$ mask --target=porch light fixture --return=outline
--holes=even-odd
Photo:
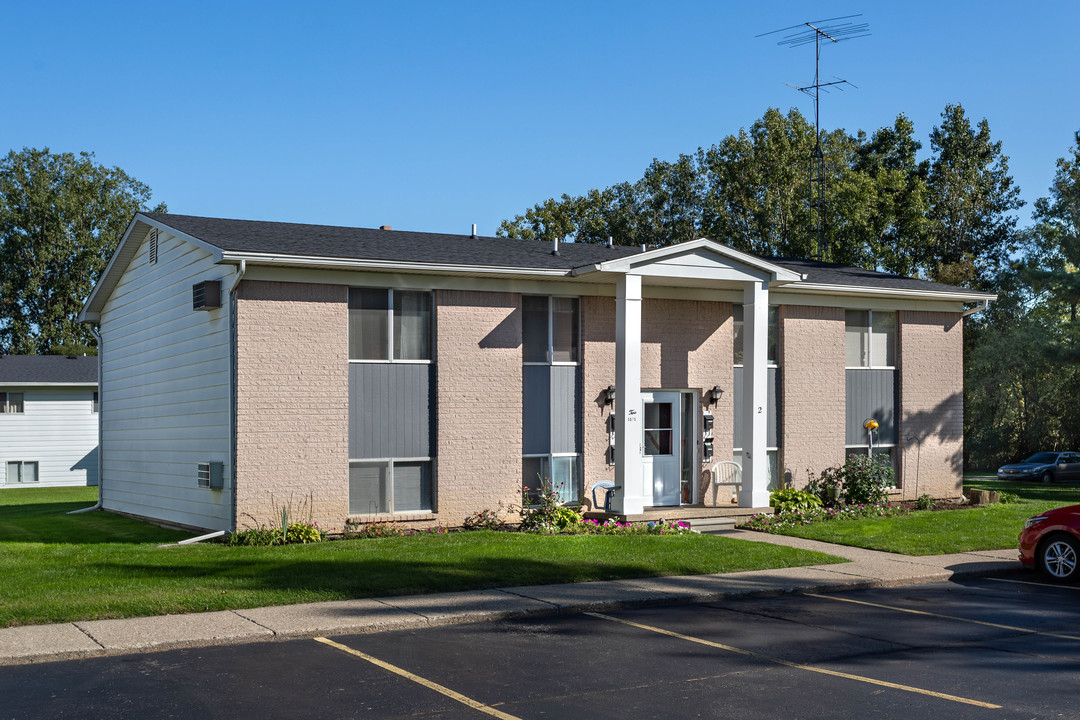
[[[709,392],[709,403],[712,405],[716,405],[721,397],[724,391],[718,384],[712,388]]]
[[[609,385],[605,392],[605,397],[604,401],[605,405],[613,405],[614,402],[616,389],[614,385]]]

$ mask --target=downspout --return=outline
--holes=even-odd
[[[237,293],[238,287],[246,272],[246,260],[241,259],[234,281],[229,291],[230,309],[230,414],[230,445],[232,486],[231,497],[232,510],[231,531],[235,531],[237,526],[237,409],[238,398],[237,365],[238,324]]]
[[[975,313],[987,310],[991,301],[990,299],[984,299],[975,307],[965,311],[962,313],[962,317],[967,317]]]
[[[94,325],[90,325],[90,330],[96,341],[98,352],[97,356],[98,416],[98,445],[97,466],[98,500],[94,506],[67,512],[67,514],[79,514],[102,509],[103,503],[103,430],[102,412],[104,396],[102,378],[102,339],[99,331]]]

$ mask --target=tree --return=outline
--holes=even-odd
[[[52,154],[48,149],[25,148],[19,152],[11,151],[0,162],[0,267],[5,268],[0,280],[0,354],[46,354],[52,352],[94,352],[95,343],[89,329],[76,321],[78,313],[135,212],[146,209],[152,193],[148,187],[117,168],[107,168],[95,162],[93,152]],[[159,204],[153,210],[165,212],[165,204]]]
[[[1008,213],[1023,206],[1018,189],[1008,172],[1008,158],[1002,153],[1002,143],[991,141],[989,125],[985,118],[973,129],[961,105],[949,105],[942,112],[942,124],[933,128],[930,136],[933,158],[928,176],[930,226],[928,239],[920,254],[919,263],[931,280],[986,289],[995,288],[995,279],[1009,264],[1009,255],[1017,249],[1016,227],[1017,217]]]

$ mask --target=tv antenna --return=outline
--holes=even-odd
[[[815,47],[815,68],[814,83],[802,86],[788,85],[811,97],[814,103],[815,147],[811,154],[810,195],[809,201],[810,217],[810,237],[812,252],[815,248],[818,259],[824,261],[826,257],[825,234],[826,181],[823,152],[820,143],[820,93],[831,89],[842,90],[845,84],[855,86],[847,81],[839,78],[823,83],[820,78],[820,56],[822,39],[835,44],[842,41],[870,35],[868,23],[850,21],[862,15],[856,14],[806,22],[760,34],[755,37],[762,37],[779,33],[787,33],[776,44],[795,48],[813,43]]]

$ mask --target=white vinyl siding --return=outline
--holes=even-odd
[[[0,415],[0,467],[7,467],[11,463],[37,463],[35,487],[97,485],[97,415],[92,412],[92,386],[77,387],[73,386],[34,387],[28,386],[17,389],[24,399],[22,413]],[[12,484],[4,475],[0,480],[0,488]]]
[[[192,310],[192,285],[205,280],[222,280],[223,294],[232,284],[231,268],[215,265],[209,253],[163,232],[159,238],[157,263],[147,263],[148,241],[143,243],[105,305],[101,313],[102,355],[101,400],[104,504],[106,508],[206,529],[232,529],[230,351],[230,298],[223,297],[223,308],[202,312]],[[215,461],[225,463],[225,490],[214,490],[197,486],[197,463]]]

